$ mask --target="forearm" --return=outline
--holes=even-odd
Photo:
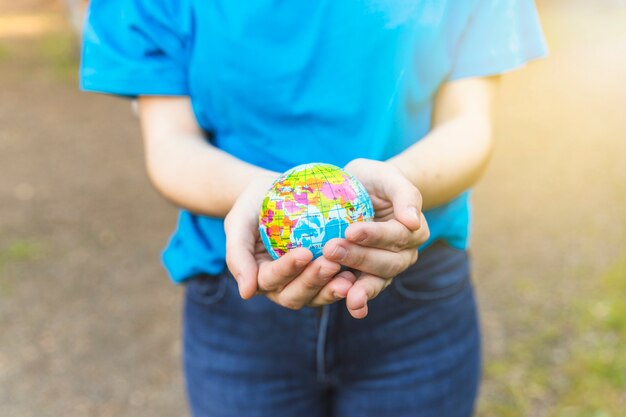
[[[460,117],[443,124],[435,129],[425,138],[389,161],[399,168],[407,178],[417,186],[423,196],[423,209],[429,209],[443,204],[451,200],[476,183],[486,166],[491,152],[491,135],[488,128],[482,126],[478,126],[476,121],[469,118]]]
[[[273,177],[273,173],[242,161],[216,148],[206,141],[193,116],[190,106],[182,99],[140,98],[139,105],[147,171],[153,185],[163,196],[178,206],[200,214],[216,217],[224,217],[230,210],[236,199],[251,181],[263,176]]]
[[[423,139],[389,161],[403,172],[407,178],[417,186],[422,195],[424,208],[428,209],[444,204],[459,195],[477,182],[488,163],[492,150],[491,113],[491,104],[494,80],[477,79],[464,82],[458,85],[449,86],[439,94],[435,108],[432,131]]]

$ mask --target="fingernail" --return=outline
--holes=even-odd
[[[243,299],[245,298],[244,295],[244,287],[245,289],[244,283],[245,279],[244,279],[242,274],[238,274],[236,278],[236,280],[238,287],[240,297]]]
[[[345,258],[347,254],[347,250],[341,246],[337,246],[336,248],[331,255],[332,257],[336,259],[341,260]]]
[[[333,292],[332,295],[335,300],[340,300],[344,298],[346,298],[340,294],[336,293],[338,292]]]

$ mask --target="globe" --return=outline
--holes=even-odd
[[[354,177],[337,166],[321,163],[312,163],[297,166],[283,173],[272,185],[262,203],[259,224],[260,235],[266,249],[273,259],[277,259],[292,249],[299,247],[307,248],[313,253],[314,259],[322,255],[322,249],[325,243],[334,238],[343,238],[348,225],[357,222],[371,221],[375,215],[371,200],[363,185]]]

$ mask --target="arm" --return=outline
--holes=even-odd
[[[397,156],[388,161],[399,168],[408,179],[419,188],[423,198],[423,205],[425,209],[436,207],[451,200],[476,183],[487,165],[493,146],[491,134],[491,110],[496,82],[496,78],[473,78],[444,84],[436,96],[433,111],[433,128],[427,136]]]
[[[422,207],[431,208],[448,202],[475,183],[486,166],[492,149],[491,132],[491,106],[495,80],[482,78],[458,81],[442,86],[435,100],[432,131],[423,139],[386,163],[360,159],[354,160],[345,168],[362,181],[372,197],[376,214],[376,222],[352,224],[346,231],[346,239],[333,239],[324,247],[324,256],[331,260],[360,271],[360,276],[347,294],[347,306],[355,317],[364,317],[367,313],[367,301],[375,297],[390,283],[390,279],[403,271],[416,261],[416,249],[429,238],[428,226],[420,211]],[[410,212],[417,212],[422,218],[418,221]]]
[[[237,198],[253,179],[265,178],[268,188],[276,174],[240,160],[212,146],[205,138],[195,119],[188,97],[161,97],[141,96],[139,100],[139,113],[144,142],[146,164],[149,177],[157,190],[166,198],[178,206],[200,214],[217,217],[225,217],[232,207]]]
[[[274,262],[264,249],[258,231],[258,217],[262,199],[277,174],[246,163],[216,148],[206,141],[197,123],[187,97],[144,97],[139,98],[139,113],[142,129],[148,174],[153,184],[161,194],[176,205],[197,213],[217,217],[225,217],[225,229],[227,240],[227,263],[238,284],[242,297],[249,298],[256,293],[262,293],[277,303],[290,308],[298,308],[311,303],[318,305],[327,304],[345,297],[355,278],[349,271],[340,272],[340,265],[322,257],[311,263],[312,253],[299,247]]]

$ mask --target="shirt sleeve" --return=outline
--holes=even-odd
[[[187,64],[189,53],[190,24],[191,18],[186,11],[184,0],[91,0],[84,25],[80,73],[80,86],[82,90],[128,96],[147,95],[187,95]]]
[[[450,76],[450,80],[499,74],[519,67],[531,60],[545,56],[548,52],[535,5],[532,0],[478,0],[477,6],[469,18],[467,26],[462,34],[454,54],[454,61]]]

